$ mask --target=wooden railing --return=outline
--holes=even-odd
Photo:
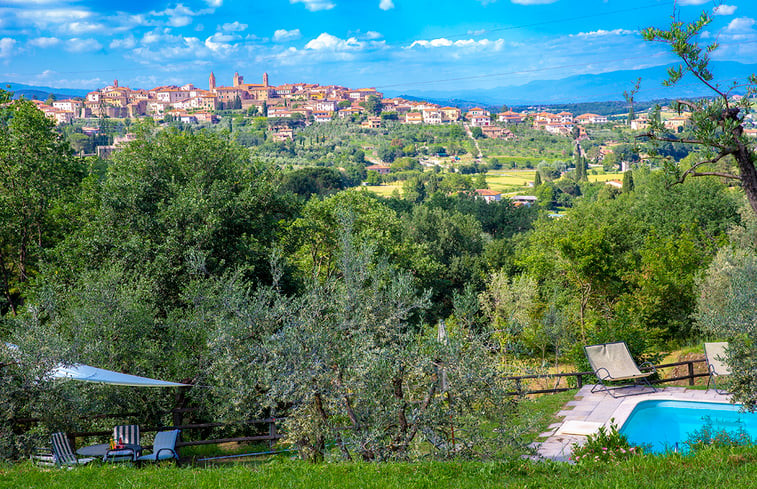
[[[186,424],[167,426],[140,428],[141,433],[154,432],[177,429],[182,430],[183,433],[193,430],[201,430],[227,426],[234,424],[244,424],[248,425],[261,424],[266,425],[266,433],[246,436],[227,438],[205,439],[182,441],[177,442],[176,446],[179,447],[226,443],[231,442],[267,442],[271,445],[284,436],[278,432],[276,423],[283,418],[266,418],[264,419],[249,420],[241,423],[223,423],[219,422]],[[69,438],[90,437],[103,437],[112,436],[113,430],[98,430],[90,431],[72,432],[68,433]]]
[[[554,393],[567,391],[583,387],[585,380],[594,377],[594,373],[590,371],[578,372],[547,374],[537,374],[507,377],[506,379],[515,382],[515,390],[507,393],[513,395],[524,395]],[[687,375],[668,378],[662,378],[650,380],[652,384],[659,384],[676,381],[687,380],[690,386],[695,385],[695,379],[701,377],[707,377],[709,373],[695,373],[694,364],[700,363],[704,363],[705,359],[697,359],[664,364],[654,366],[659,369],[687,365]],[[544,389],[528,390],[523,388],[524,381],[540,379],[554,379],[558,379],[554,388]],[[576,385],[572,386],[558,387],[561,379],[576,377]]]
[[[176,424],[177,420],[181,419],[180,415],[194,410],[197,408],[178,408],[164,414],[173,414],[174,425],[140,428],[145,433],[174,429],[180,429],[184,433],[194,430],[205,430],[238,424],[253,425],[262,425],[266,427],[256,434],[236,437],[192,440],[193,436],[188,436],[189,440],[177,442],[177,447],[193,446],[234,442],[267,442],[271,446],[284,436],[278,431],[277,424],[284,418],[269,418],[249,420],[241,423],[229,423],[215,422]],[[591,381],[594,376],[593,371],[545,374],[536,374],[508,377],[504,380],[515,382],[515,390],[507,393],[511,395],[527,395],[557,393],[581,388],[587,382]],[[702,359],[685,361],[656,365],[657,369],[681,366],[687,366],[687,374],[680,376],[654,379],[649,382],[656,384],[660,384],[677,381],[688,380],[688,385],[695,385],[695,378],[708,377],[708,373],[695,373],[694,365],[706,362]],[[112,430],[99,430],[67,433],[70,438],[89,437],[107,437],[112,434]],[[528,389],[528,381],[543,380],[557,379],[553,388]],[[137,416],[138,412],[118,415],[102,415],[88,416],[89,419],[118,418]],[[575,385],[560,386],[561,380],[575,377]],[[24,423],[35,423],[36,419],[29,418],[15,420]]]

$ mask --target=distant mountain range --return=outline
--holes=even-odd
[[[641,88],[636,97],[639,102],[662,99],[683,98],[713,95],[709,90],[688,74],[676,87],[668,88],[662,86],[662,82],[667,76],[667,65],[652,68],[609,72],[600,74],[578,75],[556,80],[540,80],[517,86],[507,86],[489,89],[467,89],[463,87],[454,91],[431,90],[400,92],[386,91],[385,96],[421,100],[465,108],[481,105],[492,107],[506,105],[511,106],[552,105],[612,101],[623,101],[623,91],[632,89],[637,78],[641,78]],[[45,100],[53,93],[57,99],[77,96],[82,97],[95,88],[87,89],[72,89],[25,85],[16,83],[0,82],[0,88],[12,91],[15,98],[24,97]],[[757,64],[744,64],[733,62],[712,62],[711,67],[716,80],[721,80],[725,86],[734,81],[744,81],[751,73],[757,73]]]
[[[83,89],[78,89],[56,88],[41,86],[34,86],[8,82],[0,82],[0,89],[13,92],[16,99],[22,96],[28,99],[46,100],[52,93],[57,100],[73,97],[84,97],[91,90]]]
[[[713,95],[709,90],[688,74],[676,87],[668,88],[662,86],[662,81],[667,78],[667,65],[647,69],[618,71],[599,74],[571,76],[563,79],[534,81],[520,86],[507,86],[490,89],[461,89],[453,91],[417,91],[386,93],[387,96],[411,97],[445,105],[468,106],[479,104],[494,106],[509,105],[540,105],[623,100],[623,91],[632,89],[637,78],[641,78],[640,89],[636,97],[637,102],[669,98],[684,98]],[[733,62],[712,62],[711,68],[716,80],[724,80],[723,86],[738,80],[744,81],[751,73],[757,73],[757,64],[744,64]]]

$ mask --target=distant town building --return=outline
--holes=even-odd
[[[488,189],[476,189],[475,192],[476,196],[484,200],[488,203],[499,201],[501,200],[502,194],[496,191]]]

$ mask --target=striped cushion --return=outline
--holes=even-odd
[[[116,442],[122,441],[125,444],[129,444],[140,445],[140,433],[138,425],[120,425],[115,427],[114,428],[113,437]]]
[[[51,437],[53,456],[57,464],[73,464],[77,463],[77,459],[73,452],[69,441],[65,434],[61,432],[53,434]]]

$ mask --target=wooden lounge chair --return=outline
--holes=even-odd
[[[654,393],[657,389],[649,383],[648,377],[656,373],[656,368],[649,361],[638,366],[632,357],[625,342],[615,342],[588,346],[584,347],[586,355],[595,375],[599,380],[600,384],[596,384],[592,389],[592,393],[604,390],[614,398],[618,397],[615,392],[620,389],[646,384]],[[626,382],[626,385],[608,385],[607,382]],[[626,396],[646,393],[649,391],[643,391],[626,394]],[[646,369],[643,372],[640,368]]]
[[[709,343],[704,343],[704,349],[709,375],[707,386],[708,391],[711,381],[715,390],[719,394],[727,394],[727,391],[717,388],[716,376],[726,376],[731,374],[730,368],[726,362],[726,350],[728,347],[728,342],[713,342]]]
[[[78,458],[72,449],[71,445],[67,436],[61,432],[53,433],[51,437],[53,462],[58,466],[67,466],[82,465],[91,462],[95,458]]]
[[[138,457],[137,462],[146,462],[144,461],[157,462],[163,460],[175,459],[177,464],[179,463],[179,458],[176,446],[180,432],[177,428],[176,430],[158,432],[155,437],[152,450],[152,453]]]

